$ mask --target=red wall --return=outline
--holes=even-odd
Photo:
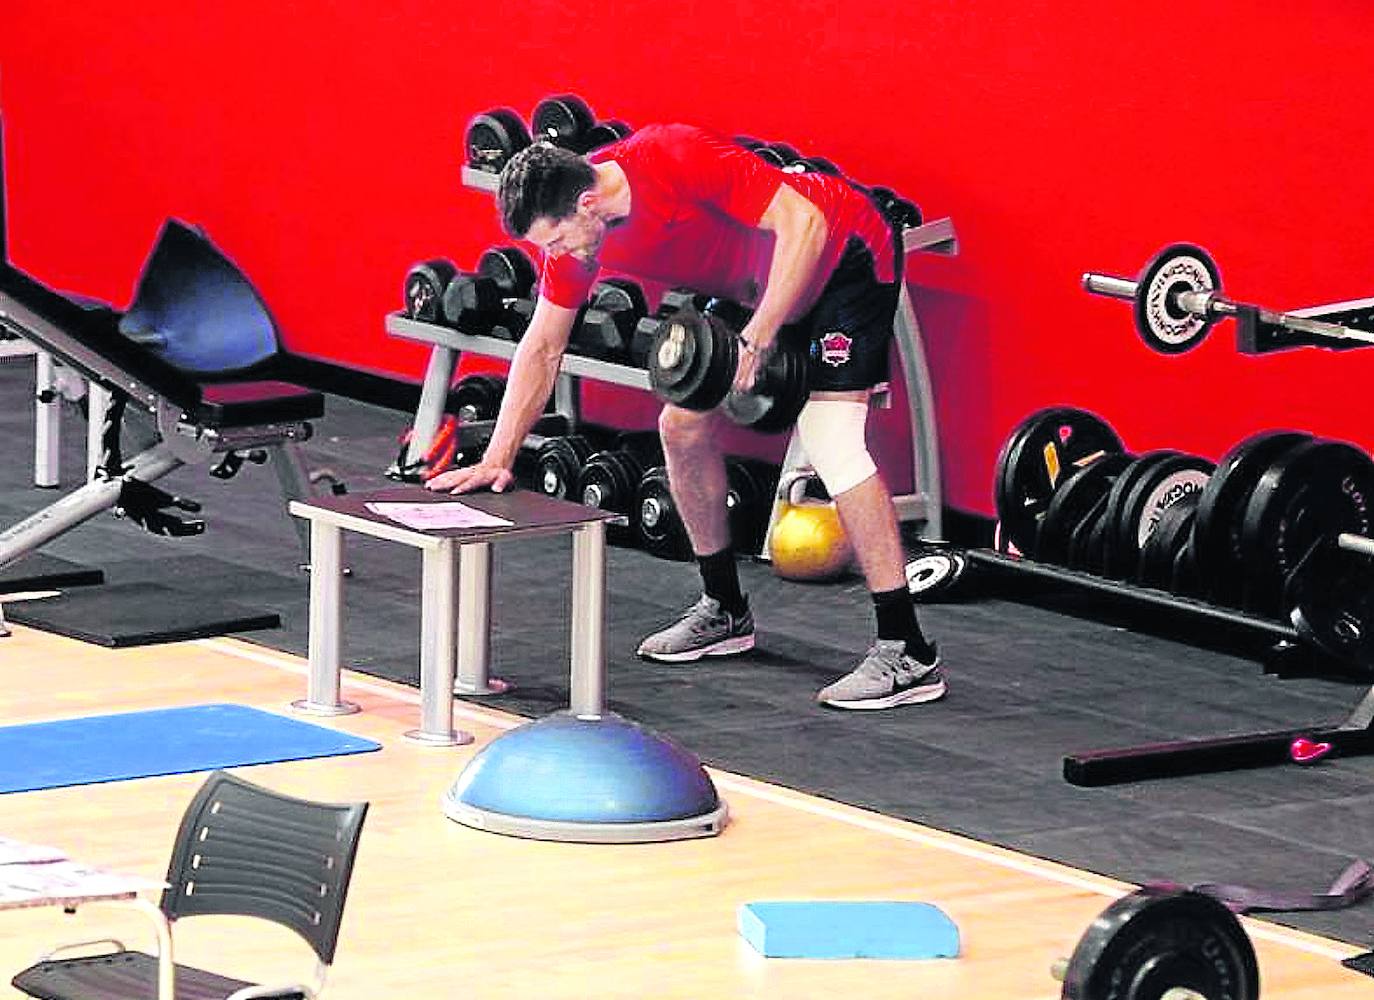
[[[467,266],[499,235],[489,197],[458,186],[463,128],[472,114],[501,103],[527,113],[545,93],[578,91],[602,114],[631,121],[685,120],[787,142],[838,161],[856,179],[898,187],[934,217],[952,216],[962,244],[959,257],[913,256],[909,272],[934,377],[948,503],[964,511],[991,513],[991,468],[1004,435],[1028,411],[1057,402],[1083,406],[1107,416],[1133,450],[1178,446],[1214,457],[1245,433],[1290,425],[1371,445],[1374,431],[1361,403],[1374,354],[1306,351],[1248,359],[1235,354],[1228,323],[1193,353],[1172,359],[1150,353],[1134,335],[1127,305],[1088,296],[1077,285],[1083,269],[1133,274],[1158,247],[1180,239],[1202,243],[1218,259],[1228,293],[1286,308],[1374,294],[1370,125],[1374,7],[1343,0],[1313,8],[1265,3],[1170,6],[1061,0],[1032,5],[946,0],[901,5],[855,0],[840,6],[795,0],[661,4],[627,0],[611,8],[532,0],[519,4],[291,2],[72,4],[6,0],[0,30],[0,106],[6,130],[12,259],[48,283],[126,303],[144,255],[167,214],[201,224],[259,285],[295,351],[419,378],[425,351],[385,336],[381,318],[398,306],[404,270],[419,258],[444,254]],[[644,425],[652,407],[615,396]]]

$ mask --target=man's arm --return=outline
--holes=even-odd
[[[759,221],[758,228],[775,233],[775,244],[765,289],[752,317],[741,332],[744,344],[734,385],[736,391],[746,391],[753,385],[759,369],[774,345],[778,332],[810,283],[824,248],[828,230],[824,215],[816,205],[786,183],[781,183]]]
[[[554,385],[578,310],[558,306],[541,296],[538,301],[530,323],[515,351],[508,375],[506,387],[492,437],[480,462],[476,465],[443,473],[427,481],[426,488],[461,493],[488,488],[500,493],[509,488],[514,479],[512,468],[519,449],[530,429],[542,413]]]

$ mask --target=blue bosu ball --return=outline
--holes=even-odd
[[[605,842],[635,842],[710,836],[721,832],[729,811],[697,758],[669,740],[616,715],[582,718],[564,711],[521,726],[493,740],[469,762],[445,796],[443,809],[450,818],[475,828],[541,839]]]

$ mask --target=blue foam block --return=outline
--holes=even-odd
[[[772,901],[747,903],[739,909],[739,933],[765,957],[829,959],[918,959],[956,957],[959,953],[958,927],[936,906],[921,902],[825,901]]]
[[[209,704],[179,708],[160,709],[0,727],[0,794],[92,783],[377,750],[380,744],[345,733],[241,705]]]

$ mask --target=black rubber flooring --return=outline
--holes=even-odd
[[[1277,679],[1251,659],[1044,608],[988,599],[922,609],[923,622],[946,656],[951,692],[941,703],[883,712],[839,713],[814,705],[814,690],[851,667],[870,639],[869,599],[860,581],[805,586],[777,580],[765,564],[741,563],[760,628],[760,648],[748,657],[693,666],[647,665],[632,656],[637,640],[696,598],[695,571],[627,548],[612,548],[609,559],[609,687],[611,708],[676,739],[712,765],[1131,881],[1236,882],[1287,890],[1323,889],[1353,857],[1374,858],[1374,757],[1084,789],[1061,780],[1065,752],[1342,721],[1366,687],[1337,679]],[[193,595],[230,597],[281,616],[282,628],[246,634],[248,640],[302,655],[307,649],[307,580],[297,567],[303,557],[270,470],[250,466],[228,483],[208,477],[204,469],[181,469],[158,485],[201,501],[210,528],[197,538],[161,539],[104,514],[47,545],[45,552],[100,568],[111,583],[144,581],[173,586]],[[511,693],[483,702],[533,717],[567,705],[570,547],[566,539],[507,542],[495,548],[493,671],[518,685]],[[360,670],[414,684],[417,680],[419,555],[411,549],[353,536],[348,541],[346,661]],[[356,492],[381,486],[406,416],[333,398],[305,453],[312,468],[329,467]],[[32,488],[32,363],[19,359],[0,362],[0,526],[9,525],[60,495]],[[1273,915],[1273,920],[1369,946],[1374,903],[1342,911]],[[71,410],[64,416],[66,483],[77,484],[84,466],[84,425]],[[894,884],[920,885],[920,870],[893,871]]]

